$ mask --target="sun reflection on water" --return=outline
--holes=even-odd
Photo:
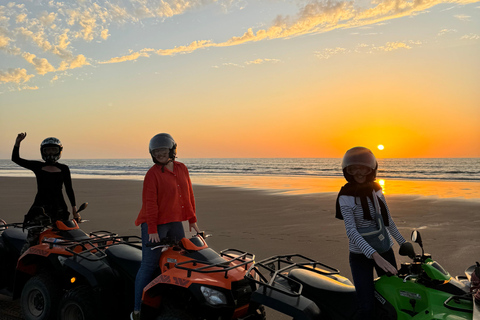
[[[386,194],[385,187],[385,181],[384,179],[380,179],[379,181],[378,179],[378,182],[382,188],[382,193],[385,194]]]
[[[199,174],[191,176],[193,184],[224,186],[270,190],[276,192],[292,194],[304,194],[330,192],[337,193],[346,182],[344,178],[318,177],[301,177],[287,176],[283,177],[279,176],[273,177],[262,176],[220,175],[200,175]],[[480,201],[480,182],[452,181],[409,180],[387,179],[383,179],[379,178],[377,181],[382,187],[384,194],[388,193],[389,196],[399,195],[433,196],[441,198],[457,198],[476,199]]]

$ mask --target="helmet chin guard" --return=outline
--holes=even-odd
[[[62,149],[63,151],[63,146],[60,140],[54,137],[50,137],[43,140],[40,147],[41,155],[43,160],[48,163],[54,163],[58,161],[61,157]],[[47,152],[47,149],[49,149],[52,148],[57,149],[57,152],[53,153]]]

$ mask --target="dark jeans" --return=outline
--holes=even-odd
[[[149,241],[148,227],[146,222],[141,224],[142,244],[142,260],[140,268],[137,273],[135,284],[135,298],[134,311],[140,311],[142,295],[144,287],[152,280],[152,276],[159,264],[160,257],[162,253],[161,249],[152,250],[145,245],[150,242]],[[182,222],[173,222],[157,226],[157,231],[160,239],[167,237],[174,238],[178,241],[185,237],[185,235]]]
[[[357,294],[359,306],[359,317],[356,319],[363,320],[370,320],[374,319],[374,307],[375,303],[374,290],[374,278],[373,269],[375,269],[378,276],[386,274],[385,271],[378,267],[373,259],[369,259],[363,254],[358,254],[350,252],[349,261],[350,259],[350,264],[353,280]],[[392,249],[380,255],[397,269],[396,262],[394,253]]]

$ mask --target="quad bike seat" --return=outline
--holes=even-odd
[[[77,222],[73,220],[57,220],[54,225],[52,229],[53,231],[66,240],[71,240],[75,241],[86,240],[91,239],[83,230],[79,229]]]
[[[124,244],[119,244],[111,246],[105,251],[107,255],[109,262],[119,267],[119,270],[132,280],[134,281],[142,260],[142,253],[141,249],[128,245]]]
[[[321,310],[324,309],[320,306],[323,304],[331,307],[329,309],[339,310],[342,314],[344,318],[349,318],[354,314],[357,307],[357,300],[355,288],[351,282],[346,278],[337,274],[324,275],[305,269],[297,268],[299,269],[294,269],[289,272],[289,278],[302,283],[303,287],[302,295],[303,295],[319,304]],[[337,307],[331,308],[336,305]]]
[[[28,232],[26,231],[28,230],[22,230],[22,228],[8,228],[8,229],[4,231],[1,235],[7,247],[12,248],[17,251],[18,255],[19,254],[26,241]]]

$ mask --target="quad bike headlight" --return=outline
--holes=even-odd
[[[200,287],[200,288],[203,295],[206,300],[209,304],[214,305],[227,304],[227,299],[225,295],[221,292],[211,288],[203,286]]]

